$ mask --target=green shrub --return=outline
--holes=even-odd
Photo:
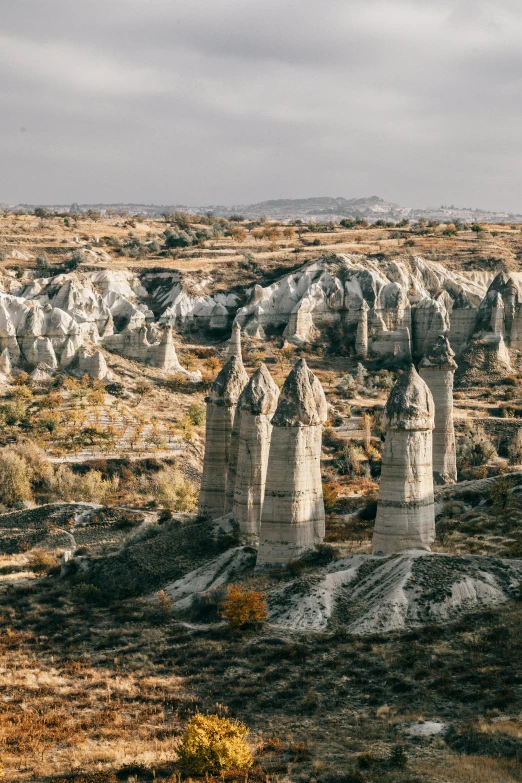
[[[244,724],[237,720],[220,717],[216,715],[207,715],[195,714],[187,725],[178,754],[181,768],[184,774],[191,775],[204,775],[208,773],[218,773],[233,769],[242,769],[251,767],[253,762],[251,751],[246,741],[249,730]]]
[[[77,604],[97,604],[102,603],[103,599],[102,591],[95,585],[88,583],[80,583],[75,585],[72,591],[73,599]]]
[[[205,420],[205,407],[197,403],[192,403],[189,407],[187,413],[188,416],[193,425],[198,426],[204,424]]]

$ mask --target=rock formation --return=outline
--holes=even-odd
[[[7,348],[2,351],[0,355],[0,374],[7,376],[11,374],[12,368],[11,364],[10,355]]]
[[[92,354],[88,354],[86,350],[82,348],[78,355],[79,363],[78,367],[80,376],[86,374],[93,379],[103,381],[112,379],[112,375],[108,369],[105,358],[99,349]]]
[[[238,449],[232,512],[243,533],[249,536],[255,536],[259,534],[272,429],[271,419],[276,409],[279,396],[279,390],[264,363],[254,373],[242,393],[238,405],[239,417]]]
[[[212,290],[212,277],[200,279],[174,271],[151,271],[138,275],[128,271],[100,270],[89,272],[78,270],[48,278],[36,278],[25,284],[8,275],[2,279],[6,292],[0,291],[0,353],[7,348],[14,367],[30,371],[40,364],[46,364],[51,372],[68,367],[82,346],[98,344],[131,360],[157,365],[166,371],[183,372],[174,359],[173,344],[167,331],[161,340],[154,321],[163,328],[195,325],[224,333],[235,318],[236,327],[228,347],[229,355],[239,350],[239,327],[253,339],[264,339],[266,328],[276,329],[293,344],[305,344],[316,337],[322,327],[337,323],[346,328],[347,347],[362,357],[409,361],[411,355],[420,358],[427,354],[439,334],[445,332],[457,357],[478,340],[484,356],[491,356],[505,372],[509,372],[508,348],[522,350],[522,296],[519,292],[522,275],[516,272],[500,272],[492,281],[490,272],[457,272],[421,258],[382,260],[360,254],[335,254],[308,263],[264,287],[255,284],[244,292],[251,298],[242,308],[237,294]]]
[[[383,456],[379,497],[372,549],[374,554],[389,554],[410,549],[429,550],[435,536],[432,454],[432,431],[434,427],[434,406],[432,394],[412,364],[397,381],[390,394],[384,410],[383,424],[386,430],[386,442]]]
[[[151,346],[149,363],[167,373],[186,372],[180,363],[176,351],[172,328],[168,327],[164,332],[158,344]]]
[[[321,384],[307,366],[305,360],[300,359],[285,381],[272,422],[272,432],[265,487],[265,495],[261,519],[258,565],[283,564],[299,556],[323,540],[325,520],[320,465],[322,427],[327,417],[327,404]]]
[[[365,300],[363,300],[361,305],[360,316],[357,325],[357,329],[355,343],[355,347],[356,355],[362,358],[366,358],[368,354],[368,313],[369,307]]]
[[[428,354],[424,358],[420,365],[420,376],[427,384],[432,394],[435,407],[435,426],[433,432],[433,474],[435,482],[439,484],[454,483],[457,479],[455,436],[453,418],[453,387],[454,373],[457,366],[454,360],[454,353],[445,335],[439,335]]]
[[[242,362],[237,356],[233,356],[226,363],[217,376],[206,399],[207,407],[205,452],[199,504],[199,515],[218,517],[224,513],[226,498],[228,468],[230,456],[231,439],[237,403],[242,392],[248,381]]]
[[[241,359],[242,358],[241,345],[241,328],[238,322],[233,325],[231,337],[228,342],[226,358],[228,359],[234,355]]]

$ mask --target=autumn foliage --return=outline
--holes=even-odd
[[[203,775],[209,773],[217,773],[233,769],[244,769],[250,767],[253,761],[250,749],[246,741],[249,730],[243,723],[237,720],[211,715],[196,714],[192,717],[187,726],[178,752],[181,769],[186,774]]]
[[[224,618],[230,627],[237,630],[253,625],[256,625],[264,622],[268,616],[266,601],[263,593],[244,589],[239,585],[233,584],[229,586],[225,599],[222,603],[220,615]]]

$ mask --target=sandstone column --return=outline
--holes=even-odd
[[[433,475],[436,484],[456,483],[457,478],[455,436],[453,418],[453,385],[454,373],[457,365],[454,359],[454,353],[445,335],[439,335],[428,354],[422,361],[420,365],[420,376],[427,384],[432,394],[435,407],[435,427],[433,433]]]
[[[327,419],[327,406],[323,390],[318,380],[308,368],[305,361],[301,359],[296,364],[285,381],[272,422],[272,432],[261,521],[258,565],[282,564],[294,559],[323,541],[325,520],[320,465],[322,425]]]
[[[392,389],[384,410],[383,423],[386,429],[386,439],[382,467],[379,497],[372,549],[374,554],[389,554],[410,549],[423,549],[429,551],[435,537],[432,461],[432,432],[434,425],[434,402],[429,388],[412,366],[403,374]]]
[[[271,418],[276,409],[280,391],[263,363],[253,375],[241,395],[238,405],[240,415],[237,462],[233,500],[233,515],[243,533],[249,536],[258,536],[260,527],[261,514],[265,491],[265,484],[272,429]]]
[[[218,517],[224,513],[231,437],[237,403],[240,395],[248,381],[242,362],[237,356],[233,356],[226,363],[217,376],[206,399],[207,407],[205,452],[199,504],[199,514]]]
[[[360,315],[357,327],[355,345],[356,355],[363,358],[366,358],[368,354],[368,314],[369,306],[363,298],[360,311]]]
[[[227,359],[235,355],[240,359],[242,358],[241,345],[241,328],[240,324],[236,322],[233,326],[231,336],[228,342],[227,352],[226,357]]]

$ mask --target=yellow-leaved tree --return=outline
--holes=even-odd
[[[203,775],[207,773],[218,773],[232,769],[242,769],[249,768],[253,762],[251,751],[246,741],[249,730],[242,722],[214,715],[195,714],[187,724],[178,753],[181,770],[186,775]]]
[[[268,615],[265,596],[260,592],[244,589],[239,585],[233,584],[229,586],[225,599],[222,602],[220,615],[224,618],[230,627],[236,630],[239,630],[248,626],[261,624],[267,619]]]

